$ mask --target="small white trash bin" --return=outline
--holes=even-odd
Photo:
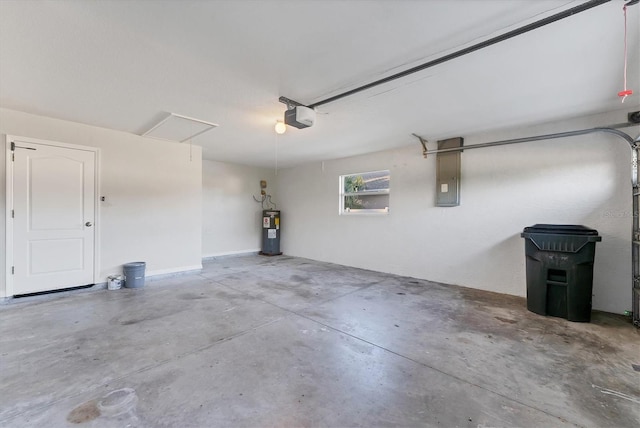
[[[123,281],[123,276],[121,275],[113,275],[108,277],[108,279],[107,286],[108,290],[116,290],[121,289]]]

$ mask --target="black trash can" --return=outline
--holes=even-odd
[[[578,322],[590,322],[591,316],[593,277],[593,267],[595,255],[595,243],[601,241],[598,231],[584,226],[537,224],[530,227],[526,227],[521,235],[525,240],[527,295],[527,309],[538,314],[559,317]]]

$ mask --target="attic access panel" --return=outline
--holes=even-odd
[[[217,124],[173,113],[172,113],[141,135],[164,140],[178,142],[182,143],[206,132],[218,126]]]

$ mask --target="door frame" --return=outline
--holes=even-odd
[[[99,273],[100,225],[99,195],[100,195],[100,148],[59,142],[19,136],[7,134],[5,139],[6,159],[6,198],[5,229],[6,233],[5,246],[6,261],[5,259],[6,296],[10,297],[14,295],[14,283],[11,268],[14,264],[13,246],[14,242],[14,223],[12,215],[13,204],[14,176],[11,146],[11,142],[23,141],[28,143],[93,152],[95,154],[94,183],[94,213],[95,217],[94,221],[93,276],[93,284],[97,283]]]

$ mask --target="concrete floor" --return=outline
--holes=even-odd
[[[146,282],[144,289],[82,291],[14,301],[0,307],[0,427],[127,427],[295,427],[398,426],[491,427],[496,426],[549,427],[557,426],[632,427],[640,426],[640,373],[632,367],[640,363],[640,333],[624,318],[597,312],[589,325],[528,313],[523,299],[296,258],[248,256],[221,259],[206,263],[202,273]]]

